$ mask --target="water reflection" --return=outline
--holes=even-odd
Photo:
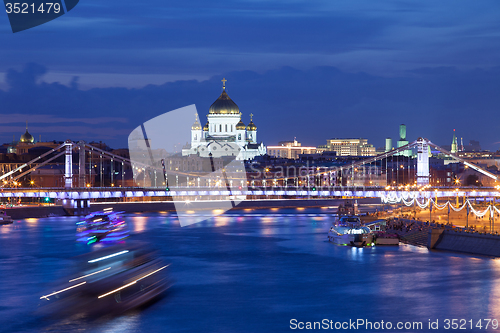
[[[144,216],[133,216],[130,218],[133,226],[133,231],[137,233],[140,233],[145,231],[146,229],[148,217]]]
[[[228,332],[283,331],[283,324],[295,317],[341,319],[358,317],[373,320],[421,320],[461,317],[488,318],[496,316],[500,310],[500,261],[432,251],[411,246],[358,248],[338,246],[328,242],[326,237],[330,224],[329,217],[323,209],[280,209],[276,211],[270,210],[231,211],[203,222],[181,228],[175,214],[166,212],[126,215],[126,220],[133,231],[131,238],[151,242],[160,252],[161,257],[172,262],[172,273],[179,285],[171,297],[132,313],[91,323],[85,321],[56,327],[55,331],[83,330],[97,332],[132,331],[143,332],[167,330],[172,331],[216,331],[222,324]],[[30,315],[27,305],[33,305],[33,295],[39,295],[42,288],[62,274],[68,265],[66,258],[86,253],[90,250],[74,242],[74,217],[40,219],[36,222],[24,221],[0,228],[2,246],[0,294],[4,300],[0,313],[4,330],[38,332],[47,328],[44,322],[24,323]],[[196,313],[196,321],[192,320],[192,313]],[[253,320],[257,314],[261,320]]]
[[[218,216],[214,217],[215,225],[217,227],[223,227],[229,225],[230,221],[231,221],[231,217],[225,216],[219,215],[221,216]]]

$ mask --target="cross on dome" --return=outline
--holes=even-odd
[[[221,81],[223,82],[223,88],[225,91],[226,86],[225,88],[225,85],[227,81],[224,77]]]

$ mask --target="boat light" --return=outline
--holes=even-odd
[[[48,301],[48,297],[68,290],[82,285],[86,283],[85,281],[83,282],[78,284],[64,289],[56,292],[52,293],[51,294],[40,297],[40,299],[46,298]]]
[[[86,277],[94,275],[107,270],[112,268],[110,267],[103,269],[96,272],[85,275],[71,280],[68,281],[71,282],[72,282]]]
[[[123,251],[106,256],[99,258],[88,261],[88,263],[92,263],[96,262],[110,258],[123,254],[130,252],[127,250],[125,250]]]
[[[147,277],[154,274],[159,271],[162,270],[170,265],[171,264],[169,264],[154,271],[140,278],[125,285],[121,287],[111,291],[105,294],[98,296],[99,299],[114,293],[130,286]]]

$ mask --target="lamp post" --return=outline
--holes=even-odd
[[[448,200],[448,224],[450,224],[450,206],[451,204]]]
[[[469,218],[470,208],[468,203],[466,206],[466,226],[467,230],[469,226],[468,220],[469,222]]]
[[[429,208],[430,214],[429,225],[432,221],[432,201],[430,196],[429,201]]]

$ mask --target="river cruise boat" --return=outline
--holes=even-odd
[[[119,214],[123,212],[114,212],[109,209],[102,211],[94,212],[86,216],[83,221],[77,222],[77,241],[89,244],[100,242],[116,242],[125,239],[129,234],[129,230],[125,221]]]
[[[151,301],[166,291],[173,283],[167,271],[169,264],[159,257],[158,253],[144,242],[124,242],[114,245],[98,247],[91,252],[68,260],[73,263],[73,273],[65,278],[55,282],[52,288],[46,290],[39,298],[39,313],[43,315],[62,316],[82,315],[99,316],[111,314],[118,314]]]
[[[333,243],[339,245],[360,247],[369,246],[373,246],[373,235],[370,228],[363,226],[358,216],[343,216],[333,222],[333,223],[328,233],[328,240]]]

